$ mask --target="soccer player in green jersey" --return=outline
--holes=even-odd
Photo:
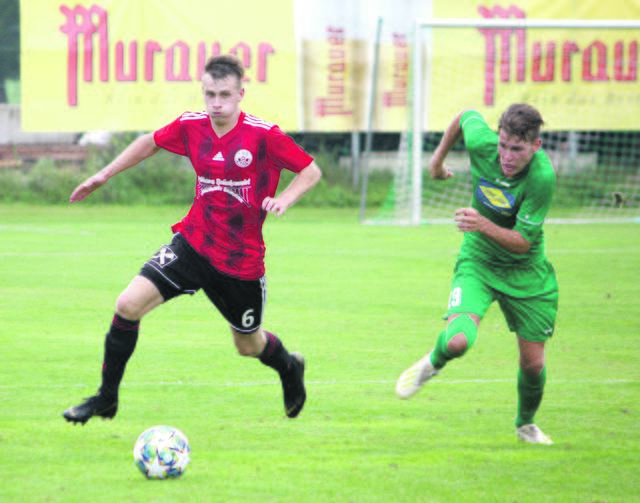
[[[462,356],[476,341],[480,322],[491,303],[497,300],[511,331],[515,332],[519,350],[519,367],[517,377],[518,404],[515,423],[517,437],[526,442],[551,445],[551,439],[534,424],[534,417],[541,403],[546,377],[544,343],[553,335],[558,303],[558,287],[553,267],[545,256],[543,226],[555,188],[555,174],[548,156],[541,149],[540,128],[544,121],[537,109],[525,104],[513,104],[500,117],[497,135],[478,112],[468,109],[457,116],[447,129],[430,162],[431,176],[438,180],[445,180],[453,175],[443,164],[447,154],[459,139],[463,137],[470,159],[473,187],[472,206],[455,211],[455,225],[465,236],[455,265],[446,318],[447,326],[439,335],[432,350],[425,356],[401,374],[396,387],[397,396],[404,399],[411,397],[432,377],[438,374],[449,361]]]

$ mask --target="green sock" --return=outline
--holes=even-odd
[[[517,391],[518,389],[518,402],[516,422],[515,423],[517,427],[532,423],[535,415],[540,405],[543,396],[543,392],[546,380],[546,368],[545,366],[539,375],[530,375],[518,370]]]
[[[443,330],[438,336],[435,346],[431,353],[430,359],[432,364],[436,369],[440,369],[444,367],[449,360],[453,359],[452,355],[447,351],[447,337],[446,330]]]

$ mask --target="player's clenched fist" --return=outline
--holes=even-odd
[[[274,214],[278,216],[282,215],[288,208],[288,206],[282,203],[278,198],[266,197],[262,203],[262,209],[266,211]]]

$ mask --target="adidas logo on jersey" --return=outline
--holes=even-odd
[[[220,161],[224,162],[225,160],[225,159],[222,154],[220,150],[218,153],[216,153],[212,159],[214,161]]]

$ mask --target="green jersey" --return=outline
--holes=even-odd
[[[528,166],[512,178],[506,178],[502,172],[498,152],[498,135],[487,124],[482,116],[477,111],[467,111],[461,117],[460,123],[465,143],[470,159],[473,189],[472,205],[480,214],[499,226],[517,231],[531,244],[529,251],[522,254],[511,253],[486,236],[478,232],[466,232],[459,257],[482,261],[485,265],[501,268],[507,266],[526,267],[545,260],[543,223],[551,204],[556,182],[555,174],[549,159],[544,151],[538,150],[533,156]]]

